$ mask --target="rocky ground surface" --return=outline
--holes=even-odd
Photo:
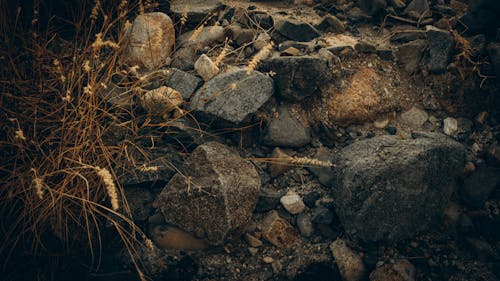
[[[140,80],[143,96],[137,103],[150,115],[143,122],[164,124],[150,127],[134,139],[127,139],[118,128],[106,136],[108,143],[131,142],[154,155],[124,173],[121,178],[135,219],[155,244],[136,254],[156,280],[498,280],[500,275],[500,130],[498,86],[500,66],[499,4],[495,1],[445,1],[441,0],[313,1],[192,1],[172,1],[169,10],[141,15],[132,23],[128,59],[133,66],[128,76],[117,77],[114,89],[107,98],[112,103],[130,103],[121,86],[131,79]],[[90,275],[91,280],[127,279],[134,274],[115,265]]]

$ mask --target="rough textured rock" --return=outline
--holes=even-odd
[[[282,20],[275,22],[274,28],[282,35],[289,39],[302,42],[312,41],[311,40],[320,36],[320,33],[314,27],[307,23],[296,20],[290,19],[285,19],[287,20]]]
[[[184,100],[189,100],[190,97],[200,85],[203,81],[198,77],[186,72],[176,68],[168,68],[166,69],[160,69],[156,71],[152,72],[148,74],[146,79],[141,84],[141,88],[148,90],[152,90],[158,88],[162,86],[167,86],[176,90],[180,92]]]
[[[262,234],[265,239],[272,244],[277,247],[282,248],[288,248],[296,244],[299,240],[298,234],[296,230],[291,226],[289,222],[279,216],[278,212],[273,210],[267,214],[262,223]]]
[[[428,115],[425,110],[422,109],[416,106],[413,106],[412,108],[406,111],[401,114],[401,121],[405,124],[409,126],[410,128],[417,129],[421,127],[428,119]]]
[[[179,108],[180,105],[184,102],[181,94],[177,91],[169,87],[165,86],[161,86],[160,88],[148,91],[141,96],[141,106],[150,114],[157,115],[161,116],[169,113]]]
[[[500,169],[486,166],[481,166],[468,177],[464,181],[460,189],[460,194],[463,200],[469,205],[473,207],[482,207],[494,189],[500,185]]]
[[[411,237],[420,232],[424,231],[431,225],[439,222],[443,214],[443,210],[456,186],[456,178],[461,172],[465,163],[463,146],[443,135],[431,133],[414,133],[414,139],[401,140],[394,136],[381,136],[357,142],[343,149],[335,159],[334,177],[332,189],[336,211],[347,233],[359,239],[369,241],[394,241]]]
[[[214,118],[231,123],[240,123],[251,114],[255,113],[272,96],[274,89],[272,79],[262,73],[254,71],[247,75],[247,70],[236,70],[238,71],[229,72],[218,75],[210,80],[199,90],[193,95],[191,105],[194,110]]]
[[[336,17],[332,15],[327,15],[322,18],[322,19],[320,23],[316,25],[316,28],[323,31],[328,32],[337,33],[341,33],[345,32],[345,27],[343,23]]]
[[[385,264],[379,267],[371,273],[369,277],[370,281],[414,281],[415,279],[416,270],[414,266],[407,260],[403,259],[404,260],[399,260],[394,263],[389,264]]]
[[[398,61],[403,67],[405,71],[409,74],[414,74],[420,69],[419,65],[422,58],[425,50],[427,46],[427,42],[423,40],[417,40],[405,44],[398,47],[395,55]]]
[[[280,198],[280,201],[282,205],[289,213],[294,215],[297,214],[302,213],[305,209],[305,205],[301,197],[296,193],[292,191],[287,193],[287,194]]]
[[[219,72],[219,68],[215,64],[207,55],[203,54],[202,54],[195,63],[194,67],[198,74],[206,81],[210,80],[213,77]]]
[[[310,130],[309,128],[304,126],[304,124],[290,113],[290,108],[283,106],[278,109],[278,117],[270,120],[264,136],[264,143],[268,145],[284,147],[301,147],[307,144],[311,141]]]
[[[159,208],[167,222],[193,234],[198,238],[206,239],[211,244],[220,245],[230,231],[245,224],[250,218],[258,198],[260,186],[260,179],[255,169],[251,163],[243,159],[223,145],[215,142],[210,142],[199,146],[191,154],[181,169],[182,173],[174,175],[157,199]]]
[[[177,20],[181,19],[185,13],[187,13],[186,24],[190,26],[195,26],[199,24],[207,18],[211,14],[215,13],[225,7],[222,2],[218,0],[191,0],[187,3],[183,1],[169,1],[173,3],[171,3],[170,9],[174,15]]]
[[[450,32],[433,27],[432,27],[427,30],[429,52],[429,56],[428,67],[430,72],[438,74],[444,72],[446,68],[451,61],[455,45],[454,37]]]
[[[321,86],[325,85],[331,81],[331,76],[327,61],[318,58],[307,56],[301,56],[297,57],[280,57],[271,59],[264,62],[261,67],[265,72],[273,71],[275,74],[274,78],[277,94],[285,99],[293,101],[299,101],[315,93],[319,92]]]
[[[335,262],[338,267],[343,281],[361,281],[366,274],[366,270],[361,256],[353,251],[347,246],[345,241],[341,239],[337,239],[330,245],[330,249],[334,258]]]
[[[443,130],[446,135],[453,136],[457,134],[459,129],[458,120],[452,117],[448,117],[443,120]]]
[[[173,48],[175,41],[175,32],[172,20],[166,14],[159,12],[155,12],[153,13],[148,13],[137,16],[128,32],[127,36],[126,59],[131,64],[138,64],[147,68],[151,69],[159,67],[163,65],[173,50]]]

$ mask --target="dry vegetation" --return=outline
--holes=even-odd
[[[102,97],[112,82],[114,75],[123,73],[119,58],[122,53],[123,30],[135,14],[155,7],[151,1],[134,5],[122,1],[115,4],[84,1],[78,1],[68,14],[72,22],[61,24],[60,15],[47,13],[47,7],[35,0],[32,7],[25,5],[21,8],[2,0],[0,10],[0,119],[1,132],[0,139],[0,231],[2,268],[13,270],[11,262],[23,256],[37,256],[62,255],[81,250],[83,244],[97,262],[103,246],[101,238],[103,224],[111,225],[123,241],[125,248],[132,254],[137,243],[150,243],[134,224],[122,188],[116,180],[117,171],[128,161],[133,163],[128,146],[105,143],[102,137],[109,132],[112,124],[117,124],[133,136],[139,128],[131,108],[109,105]],[[135,263],[141,277],[140,265]]]

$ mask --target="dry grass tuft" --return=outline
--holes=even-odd
[[[254,70],[255,70],[261,61],[269,56],[271,53],[273,46],[272,42],[263,47],[263,48],[254,56],[250,62],[248,62],[247,69],[247,74],[249,74]]]

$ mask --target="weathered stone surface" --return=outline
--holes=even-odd
[[[338,267],[343,281],[361,281],[366,274],[366,270],[361,256],[349,248],[344,240],[340,239],[336,239],[330,246],[330,249],[334,258],[335,262]]]
[[[443,120],[443,130],[446,135],[453,136],[457,134],[459,129],[458,122],[458,120],[452,117],[448,117]]]
[[[320,23],[316,25],[316,28],[323,31],[328,32],[337,33],[341,33],[345,32],[345,27],[343,23],[336,17],[332,15],[327,15],[322,18],[322,19]]]
[[[334,160],[336,166],[333,171],[334,175],[332,190],[336,211],[347,233],[359,239],[369,241],[394,241],[411,237],[420,232],[424,231],[431,225],[439,222],[449,198],[456,187],[456,178],[461,172],[465,163],[464,149],[462,145],[440,134],[430,133],[414,133],[414,139],[401,140],[394,136],[381,136],[357,142],[343,149]]]
[[[403,260],[399,260],[394,263],[389,264],[385,264],[379,267],[371,273],[369,277],[370,281],[414,281],[415,279],[416,269],[408,260],[404,259]]]
[[[430,72],[438,74],[444,72],[451,60],[455,45],[455,41],[453,36],[450,32],[433,27],[432,27],[427,30],[429,52],[429,56],[428,67]]]
[[[279,216],[279,214],[275,211],[270,211],[264,219],[262,223],[262,233],[264,238],[269,242],[275,246],[281,248],[288,248],[296,244],[299,240],[298,234],[296,230],[291,226],[289,222]]]
[[[148,91],[141,96],[141,106],[150,114],[159,115],[161,116],[169,113],[179,108],[180,105],[184,102],[181,94],[177,91],[169,87],[165,86],[161,86],[160,88]]]
[[[279,199],[282,205],[289,213],[294,215],[297,214],[302,213],[305,209],[305,205],[301,197],[296,193],[292,191],[291,191]]]
[[[283,106],[278,109],[278,114],[277,118],[273,118],[270,120],[263,140],[265,144],[274,146],[287,147],[301,147],[307,144],[311,141],[310,130],[309,128],[304,126],[304,124],[290,113],[288,107]]]
[[[282,20],[275,22],[274,27],[279,33],[289,39],[302,42],[312,41],[311,40],[320,36],[320,33],[314,27],[307,23],[296,20],[290,19],[285,19],[287,20]]]
[[[460,189],[460,194],[463,200],[469,205],[473,207],[483,207],[485,202],[496,187],[500,186],[500,169],[486,166],[479,166],[472,174],[465,179]]]
[[[219,68],[215,64],[207,55],[203,54],[202,54],[195,63],[194,67],[198,74],[206,81],[210,80],[213,77],[219,72]]]
[[[401,114],[401,120],[403,123],[411,128],[416,129],[420,128],[428,119],[428,115],[425,110],[422,109],[416,106],[413,106],[413,107],[406,111]]]
[[[141,84],[141,88],[148,90],[152,90],[158,88],[162,86],[167,86],[176,90],[180,92],[184,100],[189,100],[190,97],[200,85],[203,81],[198,77],[186,72],[176,68],[168,68],[166,69],[160,69],[147,74],[146,78]]]
[[[170,8],[176,19],[179,20],[183,17],[187,13],[186,24],[190,26],[195,26],[199,24],[207,18],[211,14],[215,13],[223,8],[224,6],[222,2],[218,0],[190,0],[189,2],[179,1],[169,1],[172,2]]]
[[[320,91],[320,87],[328,83],[332,80],[331,74],[327,61],[322,59],[308,56],[300,56],[296,57],[280,57],[271,59],[263,62],[261,68],[266,72],[272,71],[277,74],[274,77],[277,94],[285,99],[293,101],[299,101],[311,95]]]
[[[199,90],[193,95],[191,105],[194,110],[210,117],[237,124],[242,122],[250,115],[254,113],[272,96],[274,89],[272,79],[262,73],[254,71],[247,75],[247,70],[238,70],[221,74],[216,76],[210,80]]]
[[[419,65],[422,58],[425,50],[428,44],[423,40],[416,40],[400,46],[398,47],[395,55],[398,61],[403,67],[405,71],[409,74],[414,74],[420,69]]]
[[[205,239],[211,244],[220,245],[230,231],[246,223],[249,219],[257,201],[260,187],[260,179],[253,165],[240,157],[224,145],[214,142],[210,142],[199,146],[191,154],[181,169],[181,173],[176,174],[162,191],[157,200],[159,208],[167,222],[175,225],[193,234],[197,237]]]
[[[151,69],[159,67],[163,65],[173,50],[173,48],[175,41],[175,33],[172,20],[166,14],[159,12],[152,13],[148,13],[137,16],[127,34],[126,59],[130,64],[138,64],[147,68]]]
[[[312,234],[314,230],[311,218],[308,214],[302,213],[298,215],[297,220],[297,226],[302,236],[306,237],[310,237]]]

